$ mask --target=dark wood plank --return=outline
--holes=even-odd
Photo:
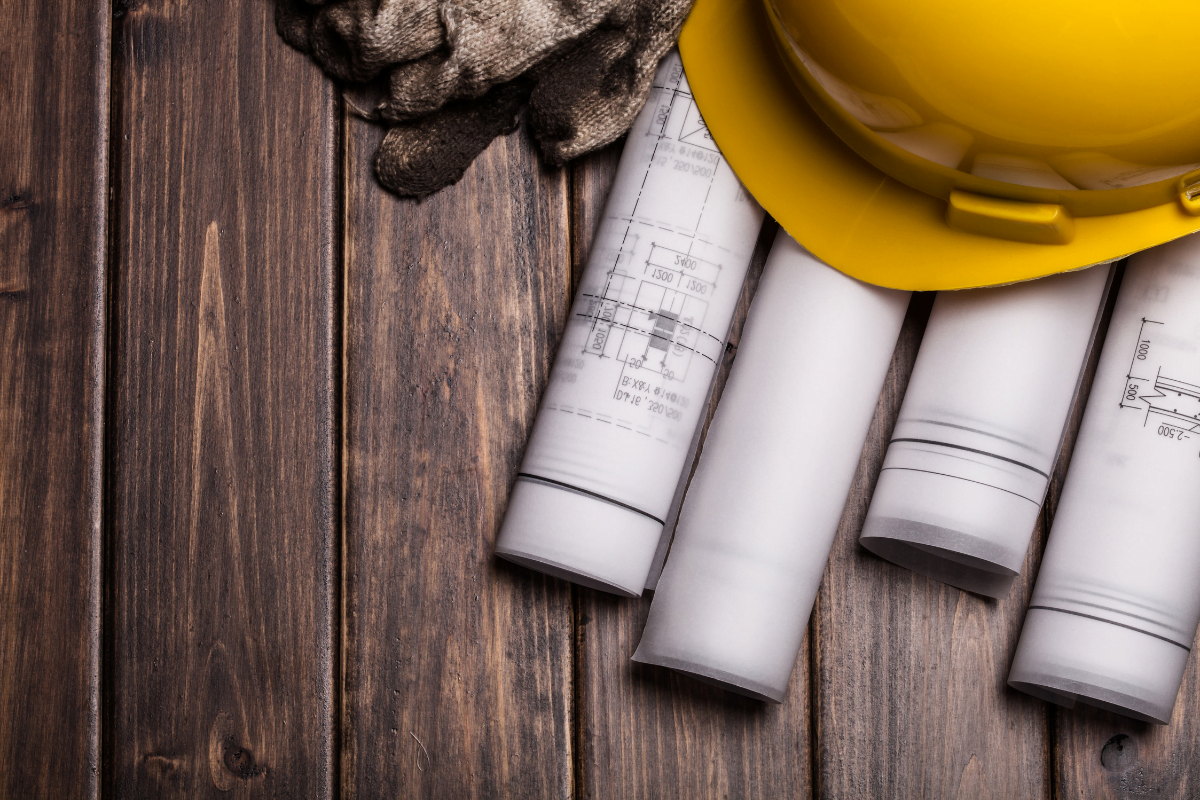
[[[599,224],[602,218],[609,190],[614,179],[625,141],[623,137],[616,142],[583,158],[572,162],[570,166],[570,240],[571,246],[572,296],[578,287]]]
[[[568,584],[493,560],[492,547],[566,316],[570,289],[567,172],[541,168],[525,130],[494,142],[457,184],[419,203],[398,200],[381,191],[372,178],[371,157],[381,133],[353,119],[347,137],[345,428],[345,690],[343,788],[344,797],[563,798],[571,796],[571,610]]]
[[[1052,707],[1056,797],[1102,800],[1148,797],[1180,800],[1200,796],[1200,673],[1194,654],[1185,673],[1170,725],[1162,726],[1139,722],[1081,704],[1070,710]],[[1055,474],[1045,527],[1048,534],[1066,471],[1064,459],[1060,459],[1061,474]],[[1075,434],[1082,420],[1083,403],[1077,403],[1072,423]],[[1087,384],[1093,376],[1100,350],[1097,346]],[[1118,286],[1113,287],[1108,310],[1110,317]],[[1098,339],[1101,343],[1108,324],[1106,319]]]
[[[101,458],[110,30],[109,2],[66,0],[54,3],[0,2],[0,219],[0,798],[95,798],[99,768],[99,675]]]
[[[1069,710],[1055,709],[1056,797],[1102,800],[1150,797],[1182,800],[1200,797],[1200,677],[1194,656],[1185,673],[1170,725],[1162,726],[1144,723],[1087,706]]]
[[[864,551],[857,542],[932,303],[932,295],[916,295],[906,321],[820,592],[812,626],[819,774],[816,793],[821,797],[1042,798],[1049,793],[1047,712],[1043,703],[1006,688],[1007,674],[1043,544],[1040,525],[1019,579],[1007,599],[998,602],[971,595],[895,566]]]
[[[810,793],[809,705],[807,642],[793,676],[786,704],[769,706],[709,687],[670,671],[629,661],[642,632],[652,596],[624,601],[589,589],[576,588],[577,670],[577,772],[581,798],[674,798],[803,797]],[[616,153],[604,150],[574,166],[573,235],[591,240],[614,176]],[[731,330],[730,346],[718,373],[714,396],[718,400],[731,367],[745,316],[777,227],[770,221],[764,227]],[[577,272],[582,270],[587,247],[576,247]],[[703,424],[706,431],[716,404],[712,402]]]
[[[579,619],[580,662],[581,798],[678,798],[809,797],[811,790],[808,672],[808,642],[806,638],[783,705],[765,704],[705,685],[668,670],[629,662],[643,629],[651,598],[626,601],[581,588]]]
[[[114,572],[110,791],[116,797],[330,797],[333,778],[333,661],[335,553],[334,424],[335,237],[337,120],[333,90],[316,69],[278,39],[271,3],[260,0],[202,3],[178,1],[120,4],[114,82],[118,85],[117,264],[116,430],[113,456]]]

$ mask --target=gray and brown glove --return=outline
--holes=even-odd
[[[531,126],[547,161],[556,165],[612,142],[627,130],[647,97],[657,63],[675,41],[692,0],[277,0],[277,26],[284,39],[310,56],[333,77],[348,83],[378,82],[383,96],[365,115],[391,127],[375,157],[376,172],[383,185],[400,195],[421,197],[456,181],[493,138],[515,130],[521,108],[528,102]]]

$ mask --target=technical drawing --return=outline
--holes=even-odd
[[[1162,346],[1156,346],[1156,338],[1166,334],[1166,325],[1143,317],[1120,402],[1121,408],[1133,410],[1142,414],[1142,425],[1164,438],[1182,442],[1193,441],[1200,445],[1200,385],[1165,373],[1163,368],[1170,369]]]
[[[615,359],[623,364],[622,381],[632,373],[652,373],[659,392],[667,382],[686,380],[694,358],[701,357],[714,368],[720,356],[724,331],[706,331],[704,326],[710,303],[720,286],[721,264],[693,252],[698,247],[708,256],[712,250],[696,238],[721,157],[686,86],[668,80],[668,85],[656,85],[656,107],[645,134],[657,140],[646,168],[647,179],[652,170],[668,170],[671,175],[696,184],[697,191],[679,193],[678,182],[642,180],[643,187],[627,216],[620,216],[624,229],[620,246],[613,258],[600,294],[580,293],[588,302],[577,314],[591,326],[582,354]],[[660,209],[652,216],[647,216],[647,209]]]
[[[684,122],[679,141],[688,144],[718,153],[720,153],[694,101],[689,98]]]

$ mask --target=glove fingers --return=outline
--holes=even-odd
[[[674,42],[692,0],[641,0],[613,5],[614,0],[474,0],[464,7],[446,0],[276,0],[276,25],[287,42],[311,55],[334,77],[358,83],[386,76],[387,93],[374,112],[394,123],[376,152],[375,170],[382,185],[403,196],[422,197],[460,179],[471,162],[497,136],[514,131],[522,104],[529,99],[534,131],[548,162],[558,164],[611,142],[626,131],[646,100],[658,61]],[[549,28],[525,12],[543,2],[555,24]]]
[[[329,74],[341,80],[361,82],[372,79],[390,66],[422,57],[446,45],[446,33],[435,0],[344,0],[323,7],[313,20],[309,40],[311,54]]]
[[[392,121],[404,121],[427,115],[440,108],[452,99],[477,96],[484,93],[491,85],[480,76],[464,82],[460,73],[460,63],[457,59],[438,53],[393,67],[387,75],[388,87],[387,96],[378,106],[379,115],[384,119]]]
[[[441,12],[447,46],[425,57],[393,66],[389,74],[389,98],[379,110],[382,118],[400,121],[428,114],[452,100],[480,96],[492,86],[511,81],[569,49],[614,13],[612,9],[621,6],[622,0],[473,0],[469,2],[444,3]]]
[[[518,80],[494,88],[482,97],[472,101],[451,103],[441,110],[418,121],[396,125],[389,130],[375,156],[376,174],[381,184],[400,196],[421,198],[459,180],[473,161],[495,137],[513,132],[518,125],[520,109],[528,97],[531,87],[526,81]]]
[[[692,0],[670,0],[664,3],[647,0],[618,11],[564,56],[538,70],[537,86],[530,99],[530,121],[543,154],[550,164],[559,164],[609,144],[627,131],[647,100],[658,63],[674,43]]]
[[[310,44],[310,34],[315,11],[310,4],[301,0],[276,0],[276,28],[281,37],[292,47],[307,54],[311,49]]]

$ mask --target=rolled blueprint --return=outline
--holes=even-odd
[[[1126,271],[1010,674],[1010,686],[1069,707],[1078,700],[1147,721],[1168,723],[1200,617],[1200,236],[1194,235],[1132,257]]]
[[[1023,562],[1040,509],[1112,271],[1108,265],[1004,287],[940,293],[936,299],[860,539],[863,546],[890,561],[959,588],[997,598],[1006,595]]]
[[[636,597],[643,589],[721,356],[764,212],[744,190],[714,144],[690,94],[677,52],[665,57],[655,77],[653,93],[629,133],[609,199],[588,260],[497,541],[497,556],[595,588]]]
[[[633,660],[669,667],[749,696],[779,702],[783,698],[911,294],[863,284],[819,262],[781,230],[769,256],[743,332],[737,356],[684,503],[671,552],[655,592],[646,627]]]

